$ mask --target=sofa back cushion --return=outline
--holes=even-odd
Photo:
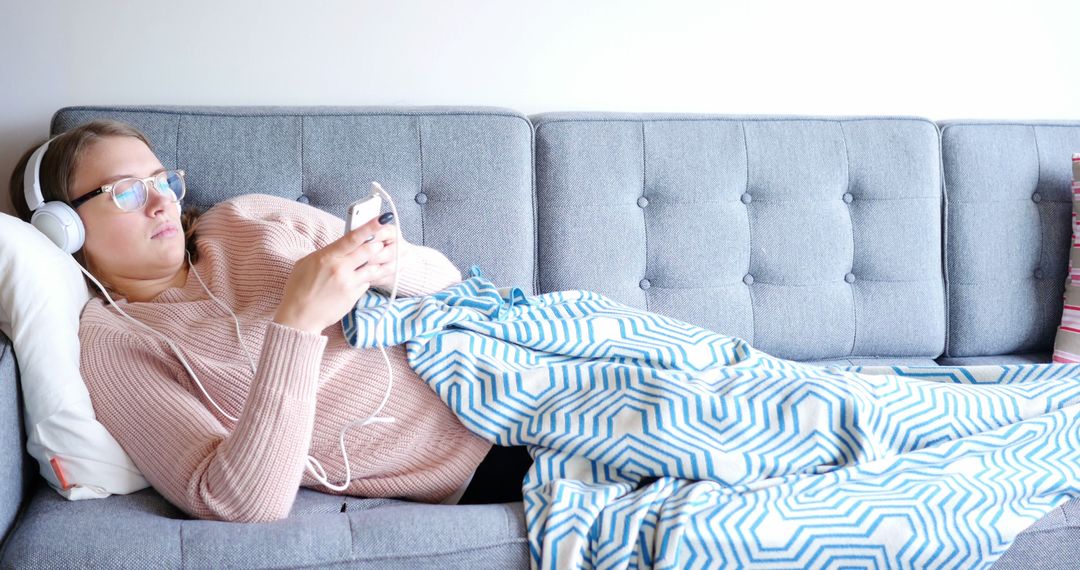
[[[535,248],[532,164],[532,129],[526,117],[512,110],[480,107],[153,107],[64,107],[53,116],[52,133],[58,133],[97,118],[113,118],[134,124],[148,135],[164,167],[186,169],[188,188],[185,203],[208,207],[227,198],[248,193],[264,193],[296,199],[342,217],[350,203],[367,194],[371,181],[376,180],[394,199],[399,215],[398,223],[407,241],[436,248],[465,272],[473,264],[479,265],[494,282],[535,290]]]
[[[1050,352],[1061,320],[1071,232],[1071,155],[1080,149],[1080,122],[1044,121],[1018,122],[956,120],[940,122],[946,201],[946,272],[948,287],[949,327],[946,352],[953,357]]]
[[[941,252],[942,192],[938,129],[931,121],[910,117],[794,117],[589,113],[549,113],[535,117],[540,291],[592,289],[630,306],[647,309],[746,340],[769,353],[791,359],[823,359],[856,356],[937,357],[945,344],[945,297]]]

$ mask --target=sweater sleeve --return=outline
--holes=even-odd
[[[198,398],[178,384],[177,375],[188,376],[171,350],[150,337],[143,338],[113,330],[92,332],[83,342],[93,344],[93,351],[83,351],[82,370],[98,420],[110,431],[153,487],[177,507],[197,518],[239,522],[275,521],[289,515],[302,477],[313,431],[318,375],[327,337],[269,322],[257,366],[257,372],[231,434],[210,411],[211,405],[200,392]]]
[[[409,255],[402,255],[402,266],[399,270],[398,297],[419,296],[437,292],[462,281],[462,275],[459,269],[443,254],[437,250],[426,246],[407,243],[404,244],[409,250]],[[390,286],[374,288],[387,295],[391,293]]]
[[[314,206],[275,196],[260,194],[246,194],[218,204],[222,210],[215,219],[221,232],[230,232],[233,224],[240,220],[267,225],[266,235],[273,235],[275,243],[283,243],[278,232],[284,232],[303,242],[293,250],[296,258],[326,246],[344,235],[345,221]],[[397,292],[399,297],[424,295],[439,291],[462,281],[462,273],[446,256],[434,248],[410,243],[403,240],[404,248],[402,252],[402,264]],[[390,295],[389,287],[380,288],[376,290]]]
[[[219,203],[212,208],[215,215],[210,218],[214,221],[200,222],[200,227],[207,223],[213,223],[220,231],[229,232],[239,223],[255,224],[263,226],[266,236],[280,243],[285,236],[299,239],[303,244],[301,250],[313,251],[322,248],[344,236],[345,220],[313,206],[284,198],[265,194],[245,194]]]

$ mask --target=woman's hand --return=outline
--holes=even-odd
[[[273,319],[276,323],[311,332],[317,333],[340,320],[351,309],[371,284],[384,282],[394,276],[385,263],[378,261],[386,248],[383,243],[396,241],[396,228],[391,225],[381,225],[377,219],[373,219],[337,240],[299,260],[294,267],[285,287],[285,292]]]
[[[377,287],[389,293],[392,289],[396,271],[401,267],[408,267],[415,252],[413,245],[402,238],[399,243],[397,239],[397,227],[392,224],[381,226],[390,232],[389,238],[383,240],[383,249],[376,254],[371,262],[379,264],[382,269],[379,276],[372,280],[371,287]],[[395,266],[395,255],[400,249],[400,258]]]

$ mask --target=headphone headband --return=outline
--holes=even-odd
[[[27,162],[24,174],[24,193],[26,202],[30,211],[34,211],[41,207],[44,203],[43,193],[41,189],[39,176],[41,163],[44,155],[49,145],[57,137],[52,137],[35,150]]]

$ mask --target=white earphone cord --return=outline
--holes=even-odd
[[[373,423],[392,423],[396,420],[392,417],[376,417],[388,402],[393,387],[393,371],[384,347],[378,346],[388,370],[388,380],[385,392],[381,402],[371,414],[365,418],[352,421],[341,430],[339,441],[345,467],[345,478],[341,486],[331,483],[321,463],[309,454],[306,459],[306,469],[321,484],[335,491],[342,491],[348,488],[351,481],[351,470],[344,441],[345,433],[353,426],[359,423],[361,427]],[[208,401],[225,417],[235,422],[239,420],[224,411],[213,399],[198,379],[184,357],[173,343],[166,336],[147,325],[131,317],[118,307],[106,290],[97,279],[79,265],[80,270],[96,284],[112,306],[118,310],[124,317],[163,339],[178,358]],[[188,264],[198,280],[211,299],[226,310],[233,318],[238,339],[246,355],[253,374],[256,374],[256,367],[247,346],[242,337],[237,317],[229,307],[212,294],[195,269],[188,254]],[[397,237],[397,247],[395,251],[395,270],[390,299],[385,303],[376,328],[382,324],[391,304],[395,301],[400,277],[400,254],[401,234],[400,225],[395,225]],[[377,183],[373,183],[373,187],[387,199],[396,220],[399,219],[392,197]]]

